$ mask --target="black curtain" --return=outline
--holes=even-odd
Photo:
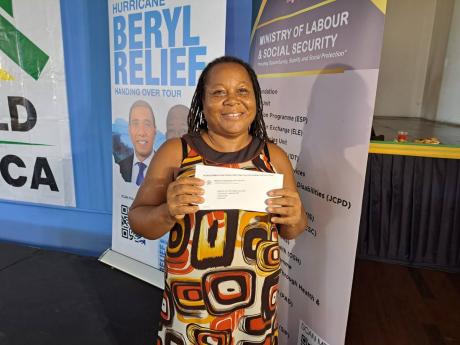
[[[452,271],[460,271],[460,160],[376,154],[369,154],[364,192],[357,253],[358,257],[403,263],[412,265],[429,267]]]

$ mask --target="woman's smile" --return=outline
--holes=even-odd
[[[226,119],[233,120],[238,120],[246,114],[242,112],[229,112],[228,113],[224,113],[220,114]]]

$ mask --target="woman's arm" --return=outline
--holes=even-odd
[[[303,232],[307,225],[307,217],[297,190],[292,168],[291,164],[285,152],[280,148],[274,144],[268,143],[269,152],[271,161],[278,173],[282,173],[284,177],[283,189],[271,190],[268,195],[276,198],[267,199],[268,211],[273,214],[271,221],[281,225],[280,236],[286,239],[294,239]]]
[[[200,187],[202,181],[195,178],[184,178],[174,181],[174,178],[180,166],[182,159],[182,144],[180,139],[173,139],[165,142],[155,154],[147,171],[146,177],[143,183],[139,189],[128,214],[130,226],[135,233],[139,234],[148,239],[156,239],[161,237],[173,227],[177,219],[183,218],[185,214],[196,212],[199,207],[190,204],[203,202],[199,195],[203,193]]]

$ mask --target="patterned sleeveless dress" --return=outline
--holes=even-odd
[[[242,210],[204,210],[186,216],[175,224],[170,232],[165,264],[165,284],[157,345],[184,344],[252,345],[261,344],[265,345],[278,344],[278,328],[276,310],[276,304],[280,266],[280,253],[277,227],[270,222],[269,214]],[[201,164],[273,172],[266,144],[260,140],[255,138],[248,146],[237,152],[223,153],[214,150],[198,135],[186,135],[182,138],[183,150],[183,159],[178,177],[185,176],[194,176],[195,166]]]

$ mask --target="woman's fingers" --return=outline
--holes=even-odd
[[[290,216],[296,214],[296,212],[295,208],[290,206],[285,207],[279,206],[281,207],[268,207],[268,212],[281,215],[282,216]]]
[[[171,187],[170,191],[171,195],[202,195],[204,192],[202,188],[189,185],[176,185]]]
[[[172,190],[177,194],[202,194],[203,190],[200,186],[204,185],[204,181],[200,179],[191,177],[186,177],[188,178],[181,178],[173,182],[168,186],[168,190]]]
[[[267,194],[272,197],[266,200],[266,202],[269,207],[284,207],[288,206],[295,207],[299,207],[300,209],[301,204],[299,194],[295,191],[288,189],[279,189],[273,190]]]
[[[295,206],[298,201],[298,199],[294,197],[279,197],[275,198],[271,198],[266,201],[267,205],[270,207],[292,206]]]
[[[266,194],[271,197],[283,197],[287,196],[294,197],[298,197],[298,192],[287,188],[280,188],[282,189],[277,189],[271,190]]]
[[[273,223],[289,225],[295,225],[300,220],[301,214],[301,204],[299,194],[295,191],[289,189],[283,188],[270,191],[268,195],[272,197],[267,200],[267,204],[268,206],[267,211],[273,214],[271,220]]]
[[[199,209],[198,205],[169,203],[168,204],[169,213],[173,216],[177,218],[178,218],[179,215],[181,219],[185,214],[194,213],[198,211]]]
[[[204,199],[201,195],[205,192],[199,187],[205,183],[201,179],[190,177],[185,178],[181,178],[173,182],[168,186],[167,195],[167,203],[170,214],[178,219],[182,218],[185,214],[197,212],[199,207],[195,204],[203,203]]]
[[[168,199],[174,196],[187,194],[190,195],[200,195],[204,193],[203,189],[200,187],[203,183],[203,181],[199,179],[195,178],[183,178],[173,182],[168,185],[167,193]]]
[[[194,205],[182,205],[175,208],[174,209],[174,214],[172,214],[176,219],[180,219],[184,217],[185,214],[188,214],[197,212],[199,210],[198,206]]]
[[[196,195],[180,194],[182,195],[178,195],[175,197],[175,201],[179,204],[185,205],[186,204],[199,204],[204,202],[204,198],[200,196]]]
[[[194,177],[181,177],[183,178],[179,178],[172,183],[182,184],[195,185],[200,186],[204,185],[204,181],[201,179]]]
[[[286,217],[272,216],[270,220],[271,220],[272,223],[278,224],[289,225],[293,225],[297,223],[298,221],[297,217]]]

